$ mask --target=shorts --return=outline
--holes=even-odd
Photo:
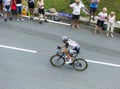
[[[3,4],[2,0],[0,0],[0,6],[2,6],[2,2]]]
[[[0,1],[0,10],[3,10],[3,6]]]
[[[39,7],[38,11],[39,13],[44,15],[45,13],[44,9],[40,9]]]
[[[0,0],[0,8],[2,6],[2,2]]]
[[[28,4],[28,8],[33,8],[34,10],[34,3],[33,2],[29,2]]]
[[[97,9],[98,8],[94,8],[90,7],[90,14],[93,13],[95,13]]]
[[[97,24],[96,25],[100,27],[103,27],[104,21],[97,20]]]
[[[72,13],[72,20],[79,20],[80,16],[81,15],[73,15]]]
[[[68,52],[70,55],[79,54],[80,52],[80,47],[75,47],[75,48],[68,51]]]
[[[22,6],[17,6],[17,14],[21,14],[22,12]]]
[[[11,10],[12,15],[16,15],[17,13],[17,11],[15,10]]]
[[[11,11],[10,6],[11,5],[5,5],[4,11],[6,12],[10,12]]]

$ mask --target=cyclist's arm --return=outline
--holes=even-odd
[[[63,50],[63,52],[68,52],[68,47],[69,45],[66,41],[66,44],[65,42],[61,48],[65,48]]]

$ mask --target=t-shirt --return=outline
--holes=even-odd
[[[78,6],[76,3],[71,4],[69,6],[73,8],[73,10],[72,14],[76,15],[80,15],[80,12],[81,8],[86,7],[81,3],[80,2]]]
[[[22,0],[17,0],[16,2],[16,6],[22,6]]]
[[[16,5],[14,0],[12,0],[11,8],[12,10],[16,10]]]
[[[90,7],[95,8],[99,7],[98,6],[98,0],[95,0],[93,1],[97,3],[90,3]]]
[[[34,2],[34,0],[28,0],[28,2]]]
[[[38,2],[39,6],[40,9],[44,9],[44,2]]]
[[[115,23],[115,14],[114,16],[110,16],[109,14],[108,21],[110,23]]]
[[[11,0],[4,0],[4,5],[10,5]]]
[[[74,41],[70,39],[69,38],[66,42],[65,47],[70,49],[74,49],[75,47],[78,48],[79,46],[79,44]]]
[[[107,13],[100,12],[98,15],[98,19],[101,21],[105,21],[106,16],[107,18]]]

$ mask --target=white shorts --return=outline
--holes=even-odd
[[[9,12],[11,11],[10,6],[11,5],[5,5],[4,11]]]

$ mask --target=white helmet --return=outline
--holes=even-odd
[[[67,36],[62,36],[62,41],[65,42],[69,39],[68,38]]]

